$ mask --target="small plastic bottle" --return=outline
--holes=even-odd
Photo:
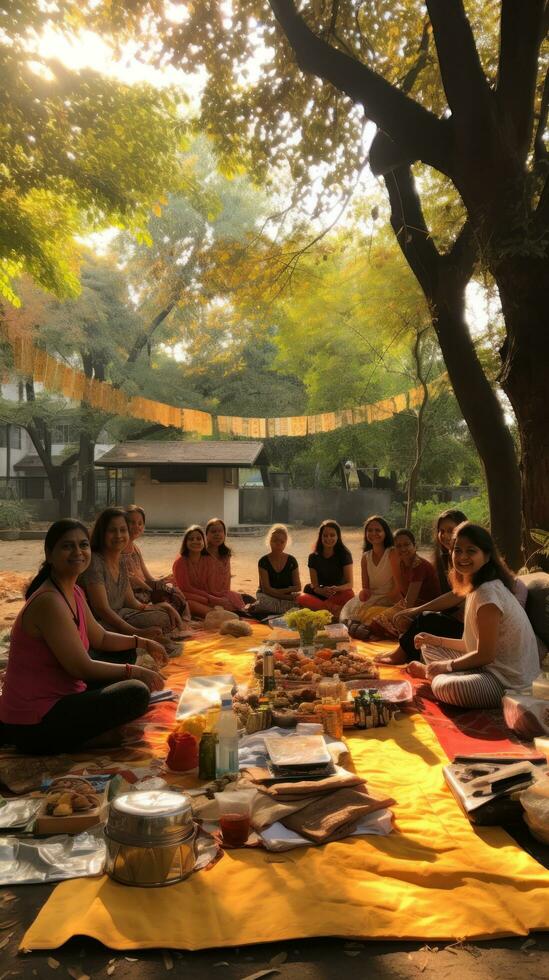
[[[334,738],[341,739],[343,735],[343,719],[341,707],[339,703],[331,702],[323,702],[320,707],[320,713],[323,726],[325,733],[330,735]]]
[[[221,712],[217,723],[216,770],[216,778],[230,774],[238,774],[239,770],[238,747],[238,725],[236,716],[233,710],[231,698],[223,698],[221,706]]]

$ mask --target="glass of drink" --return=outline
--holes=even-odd
[[[224,845],[231,848],[237,848],[245,845],[249,837],[250,829],[251,800],[255,792],[251,791],[228,790],[222,793],[216,793],[215,797],[218,803],[220,814],[219,821]]]

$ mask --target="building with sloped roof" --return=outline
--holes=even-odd
[[[133,470],[134,501],[146,511],[148,527],[161,529],[187,526],[194,523],[202,524],[213,516],[221,517],[229,528],[239,524],[239,469],[258,469],[262,472],[264,483],[268,483],[267,458],[262,442],[239,440],[203,440],[199,441],[137,441],[120,443],[95,460],[96,467],[103,467],[116,484],[122,471],[126,476]]]

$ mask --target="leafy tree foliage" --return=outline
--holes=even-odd
[[[306,0],[298,6],[293,0],[236,0],[230,6],[214,0],[182,7],[178,24],[168,19],[155,2],[135,0],[128,13],[122,2],[113,9],[116,28],[133,29],[136,17],[148,10],[163,41],[165,56],[186,67],[206,66],[207,78],[200,123],[215,134],[224,157],[253,164],[259,173],[274,164],[302,187],[324,169],[332,194],[344,191],[365,160],[364,121],[368,117],[379,129],[368,158],[376,173],[384,176],[391,203],[391,222],[401,246],[430,303],[434,322],[454,388],[487,470],[493,525],[513,561],[518,556],[512,512],[518,483],[514,449],[497,402],[477,360],[464,317],[463,292],[479,254],[491,270],[500,292],[506,325],[506,342],[502,350],[502,381],[517,416],[522,455],[524,521],[530,527],[548,521],[546,497],[539,491],[548,481],[546,441],[544,375],[549,244],[549,157],[546,140],[549,99],[547,34],[549,6],[545,0],[519,4],[512,0],[426,0],[380,0],[358,6],[351,0],[328,3]],[[462,205],[455,207],[456,224],[450,247],[441,251],[425,220],[414,179],[423,165],[440,174],[442,192]],[[112,16],[102,4],[98,18]],[[506,485],[505,506],[497,487]]]
[[[36,34],[47,24],[67,25],[66,17],[76,14],[77,6],[61,2],[48,5],[25,0],[0,9],[0,85],[2,92],[0,175],[0,294],[13,303],[18,301],[12,285],[13,276],[26,271],[43,287],[65,297],[78,292],[78,252],[73,243],[73,236],[112,225],[131,228],[134,233],[145,236],[150,208],[168,188],[178,186],[179,175],[177,155],[185,128],[178,108],[182,97],[144,85],[127,86],[89,70],[72,72],[55,59],[41,57],[36,47]]]

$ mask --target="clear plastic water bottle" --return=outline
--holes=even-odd
[[[232,698],[223,698],[221,706],[221,710],[216,728],[218,739],[216,749],[216,778],[229,774],[239,774],[237,717],[233,711]]]

